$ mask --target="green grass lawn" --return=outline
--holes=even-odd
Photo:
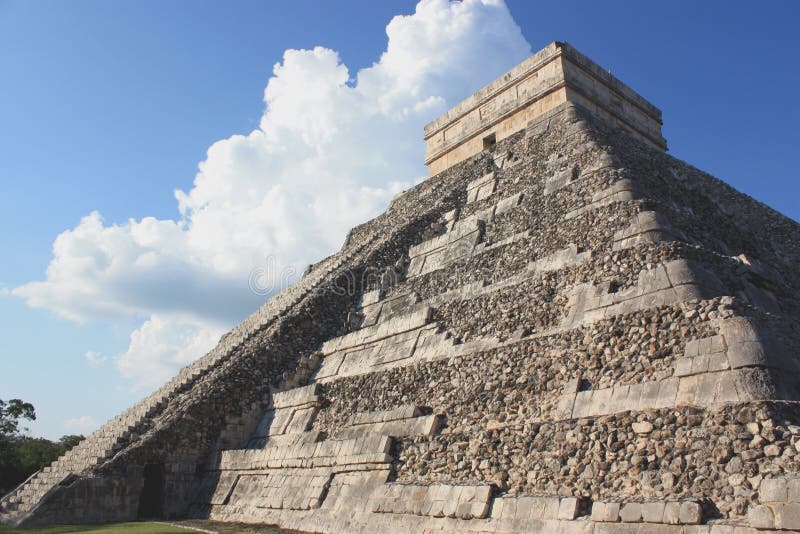
[[[172,526],[148,522],[133,522],[129,523],[125,523],[90,525],[71,525],[53,526],[29,529],[16,529],[9,527],[0,525],[0,534],[58,534],[81,533],[86,532],[96,534],[191,534],[193,531]]]

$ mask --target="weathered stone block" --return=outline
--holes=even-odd
[[[759,500],[763,503],[782,503],[788,501],[788,487],[786,479],[781,477],[781,478],[766,479],[762,481],[759,490]]]
[[[533,520],[546,519],[548,518],[545,515],[547,511],[547,502],[545,498],[539,497],[531,497],[529,501],[530,507],[529,519]]]
[[[564,520],[569,520],[576,519],[579,507],[579,503],[578,499],[573,497],[567,498],[562,498],[560,502],[558,514],[557,519]]]
[[[775,525],[774,514],[771,508],[765,505],[758,505],[756,506],[751,506],[748,511],[748,522],[752,527],[762,529],[772,529]]]
[[[800,502],[800,478],[787,478],[787,500],[790,502]]]
[[[560,506],[560,499],[557,497],[546,497],[542,499],[543,501],[543,510],[541,515],[541,519],[557,519],[559,514]]]
[[[647,502],[642,505],[642,518],[644,522],[653,523],[659,523],[663,522],[666,502]]]
[[[467,187],[467,203],[473,202],[487,198],[493,194],[496,186],[496,178],[494,173],[489,173],[481,178],[469,183]]]
[[[736,369],[742,367],[747,367],[759,365],[769,365],[766,354],[765,347],[761,341],[734,341],[729,344],[727,351],[727,355],[731,368]]]
[[[642,504],[640,503],[631,502],[623,504],[620,513],[620,518],[622,522],[629,523],[636,523],[641,522],[642,518]]]
[[[684,357],[676,361],[675,368],[675,376],[681,377],[686,376],[693,374],[694,367],[693,362],[694,358]]]
[[[592,504],[591,517],[592,521],[603,522],[617,522],[620,518],[620,504],[615,502],[606,502],[594,501]]]
[[[665,503],[665,506],[662,521],[665,523],[675,525],[681,523],[680,516],[681,503],[676,501],[670,501]]]
[[[575,400],[575,394],[568,394],[560,396],[552,417],[556,420],[567,419],[571,418],[573,413]]]
[[[779,504],[774,506],[775,518],[775,524],[776,528],[788,530],[800,530],[800,503],[786,503],[784,504]]]
[[[702,509],[699,503],[691,501],[681,502],[679,515],[680,523],[689,525],[701,523],[702,518]]]

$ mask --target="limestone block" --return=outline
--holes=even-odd
[[[378,303],[381,299],[382,291],[379,289],[370,291],[366,291],[362,294],[361,301],[361,307],[369,306],[369,305]]]
[[[626,410],[640,410],[640,402],[643,386],[640,382],[639,384],[633,384],[629,386],[628,394],[626,404],[627,407]]]
[[[456,208],[445,213],[443,216],[444,223],[448,231],[451,230],[458,219],[460,214],[460,209]]]
[[[580,382],[581,380],[579,375],[578,377],[568,380],[565,384],[562,390],[562,394],[574,394],[578,393],[580,386]]]
[[[800,478],[788,478],[787,481],[787,501],[792,502],[800,502]]]
[[[506,498],[495,498],[492,504],[491,515],[492,519],[501,520],[511,520],[516,517],[517,499],[508,497]]]
[[[409,404],[394,409],[368,412],[363,412],[353,415],[347,423],[351,425],[368,424],[418,417],[422,414],[419,406]]]
[[[701,383],[702,377],[697,375],[693,376],[689,376],[680,378],[676,400],[676,405],[680,406],[683,405],[690,405],[695,403],[695,397]]]
[[[343,429],[338,436],[341,438],[355,438],[377,434],[386,436],[401,437],[418,435],[425,436],[429,436],[435,434],[441,428],[441,418],[437,415],[433,414],[431,415],[405,419],[399,419],[385,422],[356,425]]]
[[[566,394],[559,397],[558,403],[553,414],[553,418],[556,420],[571,419],[574,408],[575,398],[575,394]]]
[[[467,187],[467,204],[481,200],[490,196],[494,193],[497,181],[494,173],[491,172],[476,180],[469,183]]]
[[[702,519],[702,509],[699,503],[691,501],[685,501],[680,503],[679,519],[681,524],[691,525],[692,524],[699,524]]]
[[[620,515],[620,504],[615,502],[605,502],[595,501],[592,503],[591,518],[592,521],[601,522],[615,522],[619,521]]]
[[[426,259],[426,255],[421,255],[411,258],[407,270],[407,276],[410,278],[417,275],[422,274],[424,266]]]
[[[643,383],[642,391],[640,399],[640,410],[655,409],[658,405],[659,391],[661,386],[660,382],[653,381]]]
[[[380,309],[379,316],[379,320],[382,321],[407,314],[412,312],[415,304],[419,303],[419,296],[414,292],[408,292],[406,293],[398,294],[379,303]]]
[[[523,193],[517,193],[517,194],[507,197],[501,200],[495,205],[494,210],[494,215],[495,217],[513,209],[520,205],[524,196]]]
[[[607,389],[594,390],[591,400],[591,407],[590,409],[591,415],[602,415],[610,413],[611,402],[613,394],[613,390],[610,388],[605,388]]]
[[[693,368],[694,370],[694,358],[689,357],[679,358],[676,362],[674,374],[679,377],[692,375],[694,373]]]
[[[453,243],[463,238],[470,236],[481,229],[481,221],[473,217],[459,221],[451,231],[439,236],[425,241],[417,245],[410,246],[408,253],[410,260],[420,256],[427,255],[444,248]]]
[[[763,503],[782,503],[788,501],[788,484],[786,479],[782,477],[763,480],[759,488],[759,500]]]
[[[732,342],[752,341],[757,342],[762,340],[757,324],[750,317],[733,317],[720,321],[720,332],[728,345]]]
[[[287,426],[285,433],[297,433],[304,432],[309,429],[318,410],[318,407],[310,407],[294,410],[291,420]]]
[[[714,400],[715,403],[733,402],[738,402],[740,399],[734,378],[734,374],[729,371],[722,371],[724,372],[715,373],[718,377]]]
[[[634,218],[630,226],[615,233],[614,238],[613,250],[620,250],[644,243],[661,241],[671,239],[686,239],[681,233],[672,228],[667,219],[664,215],[653,211],[639,212]]]
[[[709,358],[708,354],[704,353],[692,359],[692,370],[691,374],[699,374],[708,372],[709,364]]]
[[[714,401],[717,393],[717,389],[722,373],[708,373],[699,376],[697,389],[695,393],[694,404],[703,406],[712,404]]]
[[[736,369],[742,367],[757,366],[766,366],[770,364],[768,360],[764,344],[759,341],[731,341],[727,351],[727,355],[731,368]]]
[[[540,519],[544,510],[544,504],[541,498],[529,496],[524,496],[516,498],[516,519],[523,521],[527,521],[531,520]],[[501,499],[496,499],[495,502],[496,502]]]
[[[684,358],[692,358],[700,355],[700,339],[696,338],[686,342],[684,350]]]
[[[747,515],[748,522],[752,527],[762,529],[771,529],[775,527],[775,520],[773,511],[770,507],[763,505],[759,505],[755,506],[751,506],[748,511],[748,517]]]
[[[620,518],[622,522],[629,523],[636,523],[641,522],[642,518],[642,503],[630,502],[624,504],[621,509],[620,514]]]
[[[558,251],[548,256],[535,260],[529,264],[528,270],[536,274],[555,271],[565,268],[565,267],[579,264],[587,260],[591,257],[591,251],[587,251],[578,253],[577,248],[574,244],[570,244],[567,248]]]
[[[658,405],[654,408],[670,407],[675,406],[680,383],[680,379],[676,378],[661,381],[659,388],[658,399]]]
[[[609,403],[609,412],[612,413],[626,411],[630,409],[635,409],[638,407],[630,407],[628,403],[628,398],[631,386],[625,385],[623,386],[617,386],[612,389],[611,399]]]
[[[663,523],[664,518],[666,502],[656,502],[651,502],[643,503],[642,508],[642,518],[644,522],[653,523]]]
[[[544,189],[544,194],[548,195],[562,188],[568,184],[572,177],[572,169],[568,169],[566,170],[560,171],[551,176],[546,179]]]
[[[721,371],[730,369],[729,361],[726,352],[718,352],[710,355],[708,361],[708,371],[711,372]]]
[[[588,417],[591,413],[592,402],[591,400],[593,391],[581,391],[576,394],[572,415],[573,418],[577,418]]]
[[[322,361],[318,370],[314,375],[315,379],[319,380],[331,377],[337,375],[346,354],[341,353],[335,354],[335,353],[325,357]]]
[[[541,519],[558,519],[558,513],[561,508],[561,500],[557,497],[542,497],[543,505],[542,514]]]
[[[572,520],[577,517],[579,506],[579,502],[577,498],[571,497],[566,498],[561,498],[557,518],[558,520]]]
[[[792,530],[800,530],[800,503],[786,503],[776,505],[773,507],[775,518],[775,527],[779,529]]]
[[[525,500],[530,504],[530,510],[529,519],[533,520],[540,519],[547,519],[546,513],[548,512],[547,505],[547,499],[543,497],[530,497]],[[518,514],[519,512],[519,503],[517,506]]]
[[[680,502],[674,501],[669,501],[665,503],[662,522],[668,524],[680,524]]]
[[[370,343],[374,343],[389,337],[401,334],[421,327],[428,323],[432,309],[426,306],[404,316],[395,318],[381,323],[371,327],[363,328],[357,331],[328,341],[323,344],[321,351],[325,357],[338,352]]]

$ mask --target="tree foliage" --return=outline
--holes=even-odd
[[[85,438],[80,435],[64,435],[56,442],[43,438],[32,438],[21,434],[20,424],[22,420],[36,420],[34,406],[19,399],[12,399],[7,402],[0,400],[0,496],[9,491],[35,472],[50,464],[68,450]]]
[[[18,399],[12,399],[7,402],[0,399],[0,440],[16,435],[19,430],[19,424],[21,419],[36,420],[35,410],[33,405]]]

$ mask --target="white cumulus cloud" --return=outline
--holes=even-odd
[[[264,299],[248,288],[248,274],[268,260],[279,266],[274,276],[289,268],[301,273],[307,265],[340,248],[347,230],[382,211],[393,195],[424,176],[422,131],[424,124],[529,55],[531,50],[502,0],[422,0],[411,15],[394,17],[386,28],[389,44],[376,62],[352,75],[334,50],[321,47],[304,50],[286,50],[264,90],[265,111],[256,130],[215,142],[200,165],[190,191],[176,191],[177,211],[175,219],[146,218],[118,223],[105,221],[99,212],[92,212],[56,238],[45,278],[13,289],[13,294],[26,300],[30,306],[45,308],[77,321],[145,320],[132,335],[128,351],[116,359],[120,372],[143,385],[154,385],[213,345],[221,333],[258,306]]]
[[[189,363],[212,348],[224,332],[223,328],[181,317],[165,317],[155,314],[147,319],[142,326],[132,333],[128,350],[117,358],[117,367],[124,376],[144,385],[153,385],[165,382],[173,375],[176,369]]]

